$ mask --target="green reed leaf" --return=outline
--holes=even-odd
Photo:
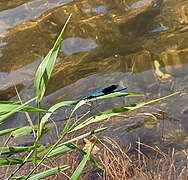
[[[34,80],[34,90],[37,97],[37,103],[38,105],[41,101],[45,93],[47,85],[51,75],[52,71],[54,67],[58,52],[59,52],[60,47],[64,32],[69,20],[70,20],[71,15],[70,15],[65,23],[65,24],[53,47],[46,56],[43,60],[42,62],[39,66],[36,73]]]
[[[8,128],[10,129],[5,129],[0,131],[0,136],[2,136],[12,132],[17,129],[19,128]]]
[[[104,94],[96,96],[93,98],[88,100],[88,101],[92,101],[97,100],[110,98],[121,97],[136,97],[143,96],[143,94],[131,93],[129,93],[125,92],[127,93],[121,92],[115,92],[108,94]]]
[[[27,104],[31,103],[32,101],[36,99],[37,98],[34,98],[28,101],[23,104],[17,105],[19,104],[0,104],[0,122],[7,118],[13,114],[19,112],[39,112],[44,113],[48,112],[48,111],[40,109],[41,108],[36,108],[28,106]]]
[[[0,154],[3,155],[10,155],[23,152],[26,152],[30,150],[34,149],[34,146],[29,146],[31,147],[0,147]]]
[[[58,156],[62,154],[65,154],[77,148],[73,145],[75,144],[70,143],[69,144],[63,145],[59,147],[56,148],[49,153],[48,157],[50,158]]]
[[[93,116],[87,119],[82,121],[77,124],[72,126],[69,130],[71,130],[68,132],[72,132],[80,129],[83,128],[88,125],[92,123],[95,123],[99,121],[103,120],[112,116],[118,115],[118,114],[126,112],[137,109],[149,104],[160,101],[161,100],[168,98],[178,93],[174,93],[167,96],[164,96],[164,97],[152,100],[147,102],[143,102],[135,104],[127,105],[129,106],[120,107],[108,110]]]
[[[24,158],[0,158],[0,167],[13,165],[18,164],[20,164],[24,162]]]
[[[70,179],[71,180],[77,180],[82,172],[90,156],[92,148],[91,148],[87,154],[85,155],[84,156],[84,157],[77,168],[72,175]]]
[[[61,165],[63,166],[58,166],[54,168],[52,168],[50,169],[37,174],[36,174],[29,178],[26,179],[28,180],[37,180],[41,179],[54,175],[59,172],[61,172],[71,167],[68,165]]]
[[[69,106],[74,105],[78,103],[78,101],[77,101],[71,100],[73,101],[64,101],[56,104],[52,106],[49,110],[49,112],[54,112],[58,109],[65,106]],[[48,113],[49,114],[45,114],[42,118],[40,122],[39,134],[39,138],[41,136],[43,129],[43,128],[47,122],[49,118],[52,114]]]

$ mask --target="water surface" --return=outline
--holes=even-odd
[[[130,0],[126,1],[122,0],[111,1],[103,0],[94,0],[90,1],[80,0],[20,0],[14,1],[8,0],[0,2],[0,100],[16,99],[16,94],[14,88],[14,84],[17,88],[23,100],[33,97],[33,88],[32,84],[35,72],[42,59],[52,46],[62,27],[69,14],[72,13],[72,17],[67,29],[65,35],[52,77],[49,84],[43,105],[44,108],[48,108],[58,101],[72,99],[80,99],[85,96],[94,91],[114,83],[128,87],[128,92],[142,93],[147,96],[140,98],[141,101],[163,96],[175,92],[180,92],[179,94],[165,101],[159,105],[155,105],[149,112],[164,112],[166,115],[163,121],[158,121],[156,125],[152,129],[148,129],[143,123],[130,131],[126,132],[127,123],[123,120],[112,123],[114,128],[123,127],[115,131],[114,137],[119,136],[124,143],[124,139],[130,139],[135,140],[137,136],[140,136],[144,142],[160,141],[162,128],[166,135],[163,142],[170,137],[171,142],[177,141],[177,137],[182,140],[180,144],[184,147],[186,142],[187,130],[188,125],[187,121],[188,115],[188,97],[187,93],[188,85],[188,16],[187,18],[188,7],[185,0],[172,1],[154,0]],[[130,103],[131,99],[127,100],[120,98],[103,102],[102,110]],[[1,128],[18,125],[27,124],[24,116],[16,115],[10,118],[9,123],[3,122]],[[154,62],[156,59],[161,66],[160,69],[165,76],[160,77],[155,72]],[[55,120],[66,117],[65,110],[62,110],[59,116],[55,116]],[[133,122],[138,124],[141,119],[137,118]],[[176,120],[173,124],[172,118]],[[160,123],[165,121],[165,125]]]

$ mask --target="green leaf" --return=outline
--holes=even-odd
[[[0,132],[0,136],[2,136],[12,132],[18,128],[8,128],[10,129],[1,130]]]
[[[60,154],[64,154],[71,151],[75,149],[75,145],[73,144],[72,143],[72,142],[77,141],[91,135],[105,131],[107,128],[108,130],[108,127],[105,127],[95,130],[89,132],[76,137],[62,143],[60,144],[62,145],[58,145],[58,147],[56,149],[52,150],[48,156],[49,157],[54,157],[59,155]],[[44,150],[44,151],[39,153],[38,156],[39,157],[43,156],[44,155],[48,152],[48,150]],[[31,158],[29,159],[32,160],[33,160],[34,157],[33,157]]]
[[[84,100],[82,100],[78,102],[74,108],[69,118],[70,120],[72,116],[76,110],[85,104],[86,104],[86,101]]]
[[[81,135],[77,137],[71,139],[61,144],[65,144],[70,143],[76,141],[77,141],[91,135],[105,131],[107,128],[108,130],[108,127],[104,127],[96,130],[93,130],[87,133]]]
[[[23,127],[22,127],[18,129],[17,128],[14,132],[13,130],[12,136],[15,138],[20,136],[24,136],[32,133],[33,131],[32,132],[32,127],[30,126],[25,126]]]
[[[72,126],[69,130],[71,130],[68,132],[72,132],[80,129],[83,128],[88,125],[95,122],[95,123],[99,121],[103,120],[112,116],[118,115],[118,114],[126,112],[137,109],[144,106],[152,103],[157,102],[161,100],[165,99],[174,95],[178,93],[174,93],[172,94],[171,94],[167,96],[160,98],[152,100],[147,102],[143,102],[135,104],[127,105],[129,106],[120,107],[108,110],[93,116],[87,119],[82,121],[77,124]]]
[[[26,152],[30,150],[34,149],[34,146],[29,146],[31,147],[0,147],[0,154],[3,155],[11,155],[17,153]]]
[[[62,134],[62,137],[66,135],[68,133],[69,129],[69,124],[71,120],[71,118],[74,112],[80,107],[85,104],[86,104],[86,101],[84,100],[82,100],[78,102],[72,112],[64,127],[61,134]]]
[[[94,98],[93,98],[88,101],[92,101],[97,100],[110,98],[121,97],[136,97],[143,96],[143,94],[131,93],[126,93],[118,92],[114,92],[109,94],[103,95],[99,95]]]
[[[45,110],[43,110],[39,108],[36,108],[25,105],[29,103],[26,102],[26,103],[23,107],[22,104],[7,104],[9,103],[5,104],[0,104],[0,114],[2,115],[7,113],[16,109],[19,109],[19,111],[28,112],[48,112]],[[32,100],[34,100],[33,98]]]
[[[53,157],[63,154],[65,154],[77,148],[72,144],[70,143],[65,145],[64,145],[57,148],[53,150],[49,153],[48,157],[51,157],[49,158]]]
[[[0,104],[17,104],[21,102],[20,100],[17,100],[13,101],[0,101]]]
[[[33,133],[31,126],[21,126],[23,127],[19,127],[11,128],[0,131],[0,136],[2,136],[12,132],[11,136],[15,138],[16,137],[23,136]],[[54,126],[54,125],[53,123],[49,123],[47,124],[46,124],[45,128],[50,128]],[[34,128],[34,130],[37,130],[38,125],[35,125]]]
[[[54,112],[61,107],[67,106],[74,105],[78,103],[78,101],[73,101],[73,100],[71,101],[64,101],[56,104],[52,106],[49,110],[49,112]],[[42,118],[40,124],[39,133],[39,137],[40,137],[44,126],[48,120],[49,118],[52,114],[48,113],[49,114],[45,114]]]
[[[91,162],[99,169],[105,170],[104,169],[104,168],[91,157],[89,159],[90,163]],[[79,147],[75,145],[77,149],[80,153],[80,154],[84,156],[86,154],[84,150]]]
[[[13,114],[19,112],[48,112],[48,111],[40,109],[41,108],[34,108],[26,105],[28,104],[37,98],[34,98],[30,100],[23,104],[17,105],[19,104],[0,104],[0,122],[7,118]]]
[[[84,155],[84,157],[79,165],[72,175],[70,179],[71,180],[77,180],[82,172],[90,156],[90,154],[92,149],[92,147],[86,155]]]
[[[38,105],[41,101],[45,93],[47,85],[51,75],[57,56],[58,53],[60,48],[62,38],[66,27],[68,22],[70,19],[71,15],[70,15],[65,23],[65,24],[53,47],[46,56],[43,60],[41,64],[39,66],[36,73],[34,80],[34,90],[37,97],[37,103]]]
[[[20,164],[24,162],[24,159],[22,158],[0,158],[0,167],[4,166],[8,166],[11,165]]]
[[[0,155],[10,155],[23,152],[27,152],[32,150],[36,147],[34,146],[26,146],[28,147],[23,146],[19,146],[15,147],[14,146],[10,147],[0,147]],[[39,151],[40,149],[40,151],[45,149],[47,147],[43,146],[39,147],[38,145],[37,150]]]
[[[51,176],[59,172],[61,172],[71,167],[68,165],[61,165],[63,166],[58,166],[54,168],[52,168],[48,170],[42,172],[32,176],[33,177],[31,177],[26,180],[39,180],[44,178],[47,177]]]

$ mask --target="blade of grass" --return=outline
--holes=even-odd
[[[34,98],[30,100],[25,103],[20,105],[6,104],[2,107],[0,105],[0,108],[3,108],[1,109],[0,118],[0,122],[4,120],[13,114],[17,112],[48,112],[48,111],[40,109],[41,108],[34,108],[26,105],[28,104],[37,98]]]
[[[24,104],[1,104],[0,107],[0,114],[2,115],[7,113],[16,109],[19,109],[19,111],[26,112],[39,112],[44,113],[48,111],[38,108],[36,108],[25,105],[29,103],[29,102],[27,103],[26,101],[26,104],[21,108],[20,106]]]
[[[75,144],[70,143],[69,144],[63,145],[59,147],[56,148],[49,153],[48,158],[50,158],[58,156],[62,154],[66,154],[66,153],[71,151],[77,148],[73,145]]]
[[[30,146],[26,147],[24,146],[21,146],[17,147],[0,147],[0,155],[10,155],[18,153],[32,151],[30,150],[34,149],[34,146]],[[39,150],[45,149],[44,145],[43,147],[38,147],[38,151]]]
[[[114,93],[106,94],[104,96],[104,94],[96,96],[93,98],[88,100],[91,101],[103,99],[111,98],[120,97],[136,97],[143,96],[143,94],[131,93],[129,93],[125,92],[127,93],[119,92],[112,92]]]
[[[27,179],[28,180],[34,180],[41,179],[54,175],[59,172],[61,172],[71,167],[68,165],[61,165],[63,166],[58,166],[54,168],[52,168],[50,169],[37,174]]]
[[[71,15],[70,14],[68,18],[65,23],[65,24],[62,29],[62,30],[55,43],[53,47],[46,56],[43,60],[41,64],[39,66],[36,73],[34,80],[34,90],[37,97],[37,105],[39,105],[45,93],[47,85],[51,75],[57,56],[57,55],[59,51],[64,32],[67,25],[71,17]]]
[[[47,85],[54,67],[55,63],[60,47],[62,38],[63,38],[64,32],[67,25],[70,19],[72,14],[67,18],[67,19],[53,47],[48,53],[39,66],[36,72],[34,80],[34,89],[36,96],[37,99],[36,100],[37,106],[40,107],[40,104],[43,97],[45,93]],[[43,129],[40,127],[44,125],[42,124],[41,126],[40,123],[41,120],[40,113],[38,113],[38,127],[37,136],[35,140],[34,146],[37,146],[37,143],[41,135],[41,130]],[[34,152],[35,156],[35,167],[37,164],[37,151],[36,147]]]
[[[110,117],[113,116],[117,115],[121,113],[126,112],[143,107],[144,106],[152,103],[157,102],[164,99],[168,98],[178,93],[174,93],[167,96],[164,96],[164,97],[153,100],[147,102],[143,102],[135,104],[127,105],[129,106],[120,107],[108,110],[93,116],[85,120],[78,123],[79,124],[73,125],[74,126],[70,127],[69,132],[72,132],[80,129],[83,128],[88,125],[92,123],[100,121]]]
[[[24,127],[20,127],[20,128],[15,130],[15,131],[12,132],[12,137],[16,138],[17,137],[24,136],[32,133],[32,127],[30,126],[22,126]]]
[[[72,175],[70,179],[71,180],[77,180],[82,172],[89,158],[93,147],[88,151],[89,152],[85,155],[84,156],[84,157],[77,168]]]
[[[67,106],[74,105],[78,103],[78,101],[64,101],[59,103],[58,103],[52,106],[49,110],[50,112],[54,112],[61,107]],[[38,139],[39,139],[42,133],[43,128],[46,123],[47,122],[49,118],[52,114],[48,114],[50,113],[46,114],[42,117],[42,118],[40,122],[40,126],[38,134]]]
[[[80,107],[85,104],[86,104],[86,101],[84,100],[79,101],[73,100],[71,101],[64,101],[54,105],[55,106],[53,106],[47,111],[52,112],[53,112],[60,108],[61,107],[65,106],[76,105],[69,118],[70,119],[75,111]],[[105,95],[98,97],[96,98],[98,99],[102,99],[118,97],[122,97],[124,96],[129,97],[133,97],[142,96],[142,94],[130,93],[124,93],[117,92],[113,93]],[[39,134],[39,138],[41,136],[42,130],[45,124],[48,120],[51,115],[52,114],[46,114],[46,115],[42,117],[40,124]],[[95,100],[97,99],[92,99],[92,101]],[[70,121],[69,119],[68,123]]]
[[[13,165],[18,164],[19,164],[23,163],[24,159],[22,158],[0,158],[0,167]]]
[[[62,131],[62,136],[65,136],[67,134],[70,121],[71,121],[71,118],[75,111],[80,107],[85,104],[86,104],[86,101],[84,100],[82,100],[78,102],[71,113],[71,116],[70,114],[69,118],[66,123]]]
[[[95,163],[95,166],[99,169],[105,170],[104,169],[104,168],[92,158],[90,156],[89,161],[92,162],[94,165]],[[79,147],[75,145],[76,149],[80,152],[80,154],[84,156],[85,154],[86,156],[86,152],[84,150]]]
[[[0,131],[0,136],[6,135],[6,134],[10,133],[19,128],[18,126],[17,128],[13,128],[5,129]]]
[[[64,142],[58,145],[57,148],[55,148],[51,151],[47,157],[54,157],[59,155],[60,154],[64,154],[70,151],[67,150],[73,151],[71,150],[74,150],[75,148],[79,149],[73,144],[72,143],[74,142],[82,139],[88,136],[95,134],[100,133],[106,130],[107,128],[108,130],[108,127],[105,127],[95,130],[89,132],[76,137],[70,140]],[[48,150],[44,150],[43,152],[38,153],[38,157],[40,157],[46,154],[49,150],[48,148]],[[32,161],[34,157],[31,157],[30,160],[32,159]]]
[[[15,138],[16,137],[24,136],[32,133],[32,130],[30,126],[21,126],[23,127],[18,127],[7,129],[0,131],[0,136],[7,135],[5,134],[11,133],[11,137]],[[54,126],[54,125],[53,123],[49,123],[47,124],[46,124],[45,128],[42,129],[45,130]],[[37,130],[37,125],[35,125],[34,128],[34,130]]]
[[[62,143],[62,145],[76,141],[77,141],[91,135],[102,132],[108,129],[110,127],[105,127],[95,130],[89,132],[76,137],[71,139],[67,141]]]

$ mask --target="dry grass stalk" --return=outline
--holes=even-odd
[[[121,179],[125,179],[125,180],[131,177],[133,173],[131,168],[131,164],[132,160],[128,157],[125,151],[123,151],[121,147],[112,139],[108,137],[104,137],[103,142],[99,140],[102,145],[104,146],[104,152],[103,157],[99,157],[102,164],[104,168],[104,172],[102,177],[100,178],[103,179],[108,180],[115,179],[119,180]],[[111,148],[108,147],[110,144]]]
[[[148,179],[157,180],[162,179],[166,180],[167,178],[168,180],[175,179],[179,179],[183,180],[186,179],[187,174],[186,169],[186,167],[181,167],[181,172],[179,172],[176,170],[175,161],[175,150],[173,147],[171,152],[170,149],[167,155],[165,152],[163,152],[158,146],[152,147],[143,143],[140,143],[140,141],[138,141],[138,146],[139,148],[137,150],[140,155],[138,156],[143,156],[145,160],[144,164],[142,159],[141,161],[141,158],[138,158],[139,162],[137,168],[140,173],[145,174],[145,175],[147,178]],[[151,157],[148,157],[151,155],[145,155],[140,151],[140,145],[141,145],[150,149],[154,151],[153,154],[155,154],[155,158]],[[187,162],[188,164],[188,160],[187,158]]]

